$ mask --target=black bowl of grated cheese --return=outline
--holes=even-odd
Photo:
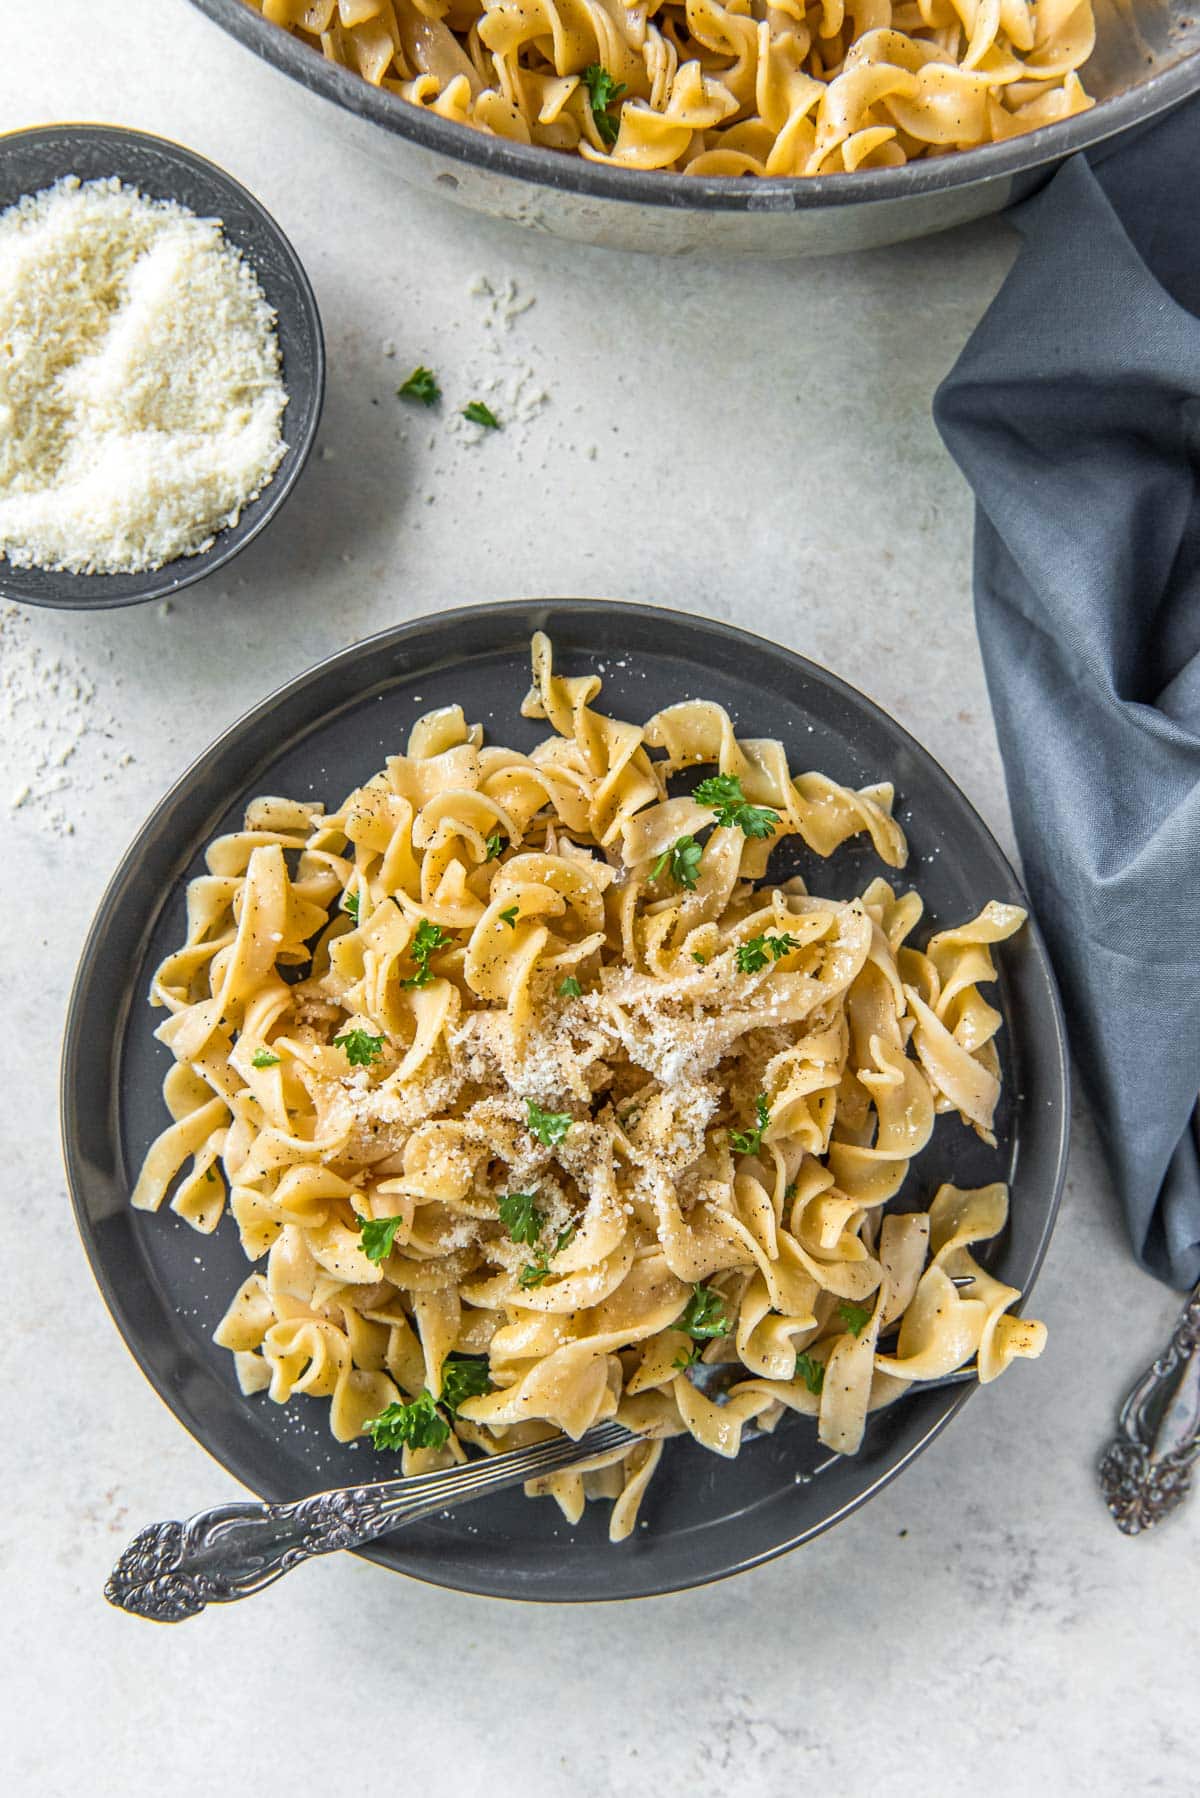
[[[303,266],[281,229],[250,193],[212,163],[169,141],[117,127],[65,124],[0,135],[0,335],[11,351],[0,369],[0,599],[50,607],[92,609],[163,599],[222,567],[267,525],[294,488],[316,437],[324,390],[324,345],[317,304]]]

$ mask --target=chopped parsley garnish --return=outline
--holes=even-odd
[[[552,1250],[548,1251],[544,1248],[537,1249],[533,1260],[522,1268],[518,1277],[518,1283],[523,1290],[539,1286],[548,1278],[551,1271],[550,1261],[569,1245],[576,1233],[577,1225],[573,1222],[559,1232]]]
[[[715,809],[717,826],[738,828],[749,838],[765,838],[773,835],[779,823],[778,814],[769,808],[754,806],[747,802],[738,777],[733,775],[715,775],[697,784],[692,796],[698,804]]]
[[[789,1201],[793,1200],[796,1196],[798,1189],[798,1181],[794,1180],[787,1183],[784,1190],[784,1198]]]
[[[348,914],[356,925],[360,922],[360,894],[356,892],[347,892],[342,895],[341,909]]]
[[[361,1236],[361,1245],[366,1258],[378,1266],[392,1254],[396,1232],[404,1220],[399,1214],[385,1218],[373,1218],[358,1217],[357,1221]]]
[[[515,930],[519,911],[519,904],[515,904],[506,908],[499,913],[499,917],[511,928]]]
[[[545,1110],[532,1100],[527,1100],[527,1125],[531,1133],[546,1147],[553,1147],[565,1137],[574,1121],[570,1114],[561,1114]]]
[[[498,1209],[501,1221],[514,1242],[529,1245],[536,1243],[546,1222],[545,1216],[536,1206],[534,1194],[512,1193],[500,1197]]]
[[[348,1061],[355,1066],[369,1067],[375,1059],[383,1054],[384,1046],[384,1036],[373,1035],[361,1029],[355,1029],[333,1039],[333,1046],[343,1048]]]
[[[765,1093],[760,1093],[755,1100],[756,1122],[754,1127],[745,1131],[730,1131],[730,1143],[736,1153],[743,1154],[756,1154],[760,1149],[763,1135],[769,1123],[769,1107]]]
[[[376,1450],[397,1450],[404,1446],[414,1448],[441,1448],[450,1435],[449,1426],[438,1412],[432,1393],[426,1388],[416,1400],[408,1403],[393,1402],[374,1418],[367,1420],[364,1426],[371,1434]]]
[[[210,1183],[217,1183],[217,1176],[211,1163],[205,1170],[205,1179]]]
[[[795,1371],[795,1378],[802,1378],[807,1389],[811,1394],[818,1395],[822,1392],[825,1374],[825,1365],[820,1361],[802,1352],[796,1354]]]
[[[606,69],[598,64],[591,64],[584,70],[582,78],[587,89],[591,113],[599,136],[606,148],[611,148],[615,144],[619,130],[619,120],[612,117],[608,109],[626,92],[625,84],[616,82]]]
[[[672,1362],[672,1366],[679,1371],[684,1372],[700,1359],[701,1349],[694,1343],[688,1348],[680,1350]]]
[[[872,1317],[872,1308],[858,1305],[842,1299],[838,1306],[839,1314],[848,1331],[857,1339]]]
[[[473,400],[463,408],[462,415],[468,420],[489,430],[498,430],[502,428],[500,422],[488,406],[483,401]]]
[[[281,1058],[264,1047],[256,1049],[251,1059],[251,1066],[256,1069],[265,1069],[279,1064]]]
[[[481,1356],[468,1356],[450,1355],[442,1365],[440,1403],[453,1414],[469,1399],[488,1394],[493,1390],[487,1357]]]
[[[575,976],[566,976],[558,987],[558,991],[561,996],[569,998],[579,998],[582,993],[582,986]]]
[[[487,860],[497,859],[501,855],[504,845],[503,835],[498,830],[486,838]]]
[[[695,1340],[714,1338],[727,1333],[729,1327],[723,1294],[702,1284],[696,1284],[682,1314],[670,1327],[689,1335]]]
[[[787,932],[774,935],[763,935],[752,938],[737,947],[735,954],[735,961],[739,971],[748,974],[760,971],[770,960],[775,963],[790,952],[801,947],[801,943]]]
[[[692,835],[685,835],[676,840],[656,861],[651,872],[651,879],[657,881],[663,876],[669,865],[671,876],[677,885],[688,890],[695,890],[703,851],[701,846]]]
[[[416,401],[428,407],[434,406],[441,397],[441,391],[434,374],[428,368],[418,365],[397,391],[399,397]]]
[[[404,988],[421,988],[434,978],[429,964],[432,956],[450,945],[452,938],[438,926],[422,918],[410,945],[410,954],[418,969],[417,974],[402,980]]]
[[[709,958],[702,951],[691,951],[691,957],[696,964],[702,967],[706,966]]]

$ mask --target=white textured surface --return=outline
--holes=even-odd
[[[8,1618],[0,1669],[0,1733],[14,1793],[75,1796],[334,1790],[384,1782],[442,1797],[699,1791],[766,1798],[811,1784],[848,1794],[1193,1792],[1199,1503],[1156,1538],[1121,1539],[1097,1501],[1091,1465],[1125,1383],[1167,1335],[1176,1300],[1133,1267],[1089,1130],[1079,1127],[1063,1215],[1036,1297],[1052,1333],[1048,1354],[975,1401],[952,1429],[882,1498],[803,1552],[723,1586],[637,1606],[536,1611],[436,1592],[345,1557],[311,1566],[263,1597],[168,1632],[115,1614],[99,1596],[110,1563],[136,1527],[232,1495],[232,1483],[181,1431],[125,1353],[94,1290],[70,1222],[56,1139],[55,1057],[70,979],[86,925],[111,867],[152,802],[217,731],[263,693],[328,652],[394,620],[484,597],[607,593],[662,601],[740,621],[831,664],[889,708],[939,755],[1006,841],[1002,782],[969,612],[969,498],[930,425],[928,399],[1007,268],[1012,239],[1001,225],[854,261],[718,270],[624,259],[515,234],[420,200],[342,147],[319,110],[176,0],[12,0],[0,8],[0,126],[106,117],[176,136],[222,163],[260,195],[295,241],[317,287],[331,350],[323,448],[283,517],[230,571],[159,609],[107,614],[8,613],[0,630],[3,1035],[6,1496],[0,1539]],[[420,359],[462,400],[531,366],[525,424],[479,444],[393,399],[398,379]],[[537,302],[505,333],[470,288],[480,274]]]

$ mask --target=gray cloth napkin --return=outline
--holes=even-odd
[[[1180,1287],[1200,1279],[1200,486],[1200,105],[1195,102],[1094,166],[1076,156],[1012,216],[1025,241],[1008,279],[934,399],[935,422],[977,496],[974,585],[977,625],[1027,883],[1060,980],[1074,1057],[1094,1110],[1137,1256],[1152,1273]]]

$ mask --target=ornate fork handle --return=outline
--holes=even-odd
[[[354,1549],[430,1513],[515,1485],[541,1473],[582,1466],[594,1457],[644,1439],[611,1420],[592,1428],[578,1442],[559,1436],[530,1447],[471,1462],[448,1471],[327,1491],[287,1505],[239,1500],[199,1512],[185,1522],[167,1521],[144,1528],[121,1556],[105,1588],[105,1597],[115,1606],[158,1622],[177,1622],[200,1613],[209,1603],[231,1602],[258,1592],[307,1559],[342,1549]],[[928,1391],[976,1379],[974,1365],[911,1387],[910,1391]],[[742,1433],[745,1441],[760,1433],[752,1425]],[[708,1370],[717,1377],[729,1370],[716,1368]],[[817,1472],[841,1457],[834,1455]]]
[[[1200,1284],[1186,1302],[1168,1346],[1132,1389],[1119,1414],[1117,1434],[1102,1456],[1098,1471],[1101,1489],[1116,1524],[1126,1534],[1134,1535],[1162,1520],[1180,1504],[1190,1491],[1192,1465],[1200,1454]]]
[[[185,1522],[167,1521],[144,1528],[121,1556],[105,1588],[105,1597],[115,1606],[156,1621],[177,1622],[200,1613],[210,1603],[231,1602],[261,1590],[307,1559],[339,1550],[356,1548],[423,1516],[521,1482],[533,1476],[575,1464],[640,1439],[620,1425],[610,1422],[596,1426],[577,1442],[562,1437],[446,1471],[328,1491],[286,1505],[240,1500],[199,1512]]]

